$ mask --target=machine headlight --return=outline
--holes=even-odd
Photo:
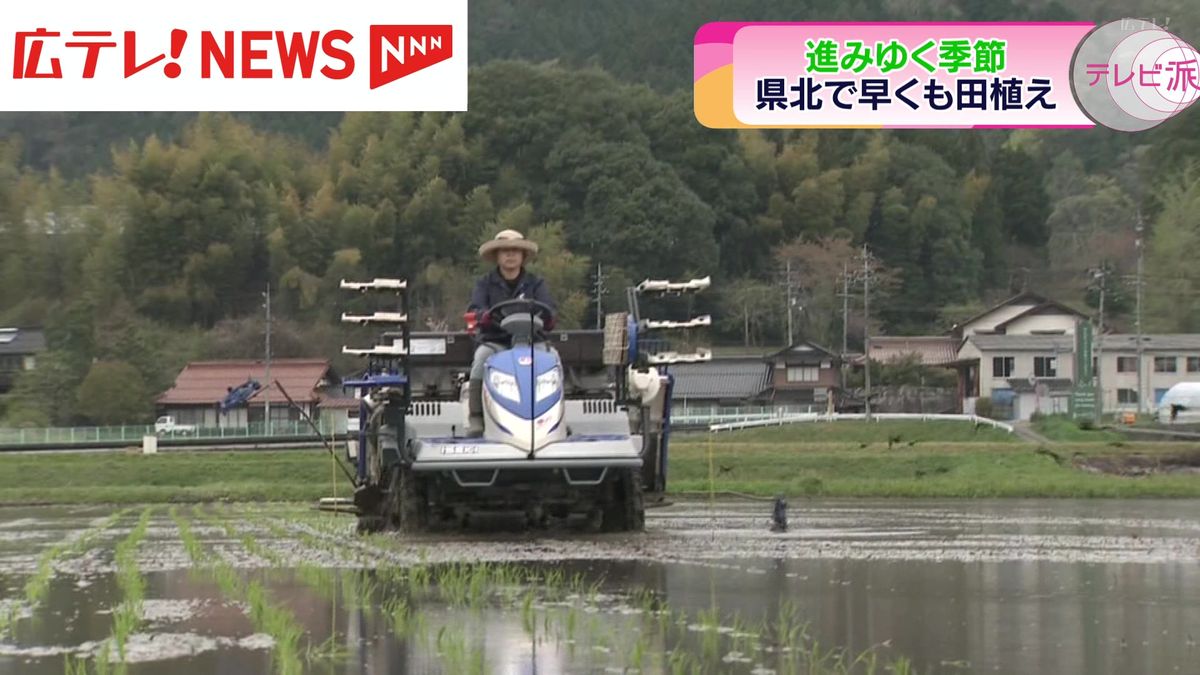
[[[498,395],[515,402],[520,402],[520,395],[518,385],[515,377],[498,371],[492,371],[490,375],[490,381],[493,391]]]
[[[537,378],[536,385],[535,398],[539,402],[553,395],[560,387],[561,379],[559,370],[556,368],[541,375]]]

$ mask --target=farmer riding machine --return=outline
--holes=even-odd
[[[634,531],[643,529],[645,501],[659,499],[665,491],[672,387],[670,364],[709,361],[712,351],[702,347],[686,353],[673,349],[661,336],[668,331],[690,331],[712,325],[709,315],[674,321],[642,319],[640,303],[647,298],[685,298],[709,287],[708,277],[680,283],[649,280],[627,290],[628,311],[606,315],[603,329],[547,331],[540,317],[548,308],[526,299],[509,300],[488,309],[488,318],[512,336],[512,346],[487,359],[484,380],[484,430],[482,436],[468,436],[468,376],[475,347],[470,320],[466,331],[451,332],[410,332],[407,281],[395,279],[340,283],[343,289],[371,296],[391,296],[395,303],[383,310],[341,316],[345,323],[382,327],[371,347],[342,349],[367,361],[363,373],[346,382],[359,399],[358,425],[346,447],[356,469],[354,503],[361,531],[432,531],[465,524],[475,515],[505,512],[523,517],[526,526],[543,527],[551,520],[576,519],[602,531]]]

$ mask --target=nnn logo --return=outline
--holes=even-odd
[[[372,25],[370,31],[370,88],[375,89],[418,71],[451,58],[453,54],[452,25]]]

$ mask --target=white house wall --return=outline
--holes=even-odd
[[[1011,389],[1009,379],[1047,379],[1034,377],[1036,357],[1056,357],[1055,379],[1074,379],[1074,351],[981,351],[974,342],[967,340],[958,352],[958,360],[979,359],[979,397],[992,397],[997,389]],[[1021,419],[1028,419],[1037,408],[1047,414],[1065,412],[1066,397],[1039,397],[1031,393],[1018,396],[1015,411]],[[1012,357],[1013,369],[1007,377],[993,376],[993,359],[997,357]],[[977,398],[969,396],[963,399],[963,412],[973,412]]]
[[[1073,352],[1055,352],[1051,351],[1037,352],[1028,351],[1002,352],[986,352],[981,360],[981,396],[986,396],[990,394],[984,392],[985,385],[988,392],[996,388],[1009,388],[1008,379],[1044,379],[1035,377],[1035,370],[1034,363],[1035,357],[1057,357],[1055,379],[1063,378],[1074,379]],[[1010,357],[1014,359],[1013,369],[1010,375],[1006,377],[993,377],[993,357]]]
[[[1182,382],[1200,382],[1200,373],[1187,373],[1187,356],[1198,357],[1200,353],[1154,351],[1144,350],[1142,361],[1142,394],[1145,398],[1143,411],[1153,411],[1156,398],[1155,391],[1168,389],[1175,384]],[[1104,410],[1137,410],[1137,405],[1119,403],[1118,390],[1123,388],[1137,391],[1138,380],[1136,371],[1124,373],[1117,372],[1117,357],[1136,357],[1136,352],[1120,352],[1115,351],[1103,353],[1101,377],[1104,391]],[[1161,356],[1175,356],[1177,371],[1173,373],[1154,372],[1154,359]]]

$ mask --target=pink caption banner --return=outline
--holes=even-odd
[[[774,127],[861,128],[1089,128],[1094,126],[1071,95],[1070,65],[1076,48],[1095,24],[1088,23],[735,23],[708,23],[697,32],[695,47],[695,106],[697,118],[707,126],[718,128]]]

